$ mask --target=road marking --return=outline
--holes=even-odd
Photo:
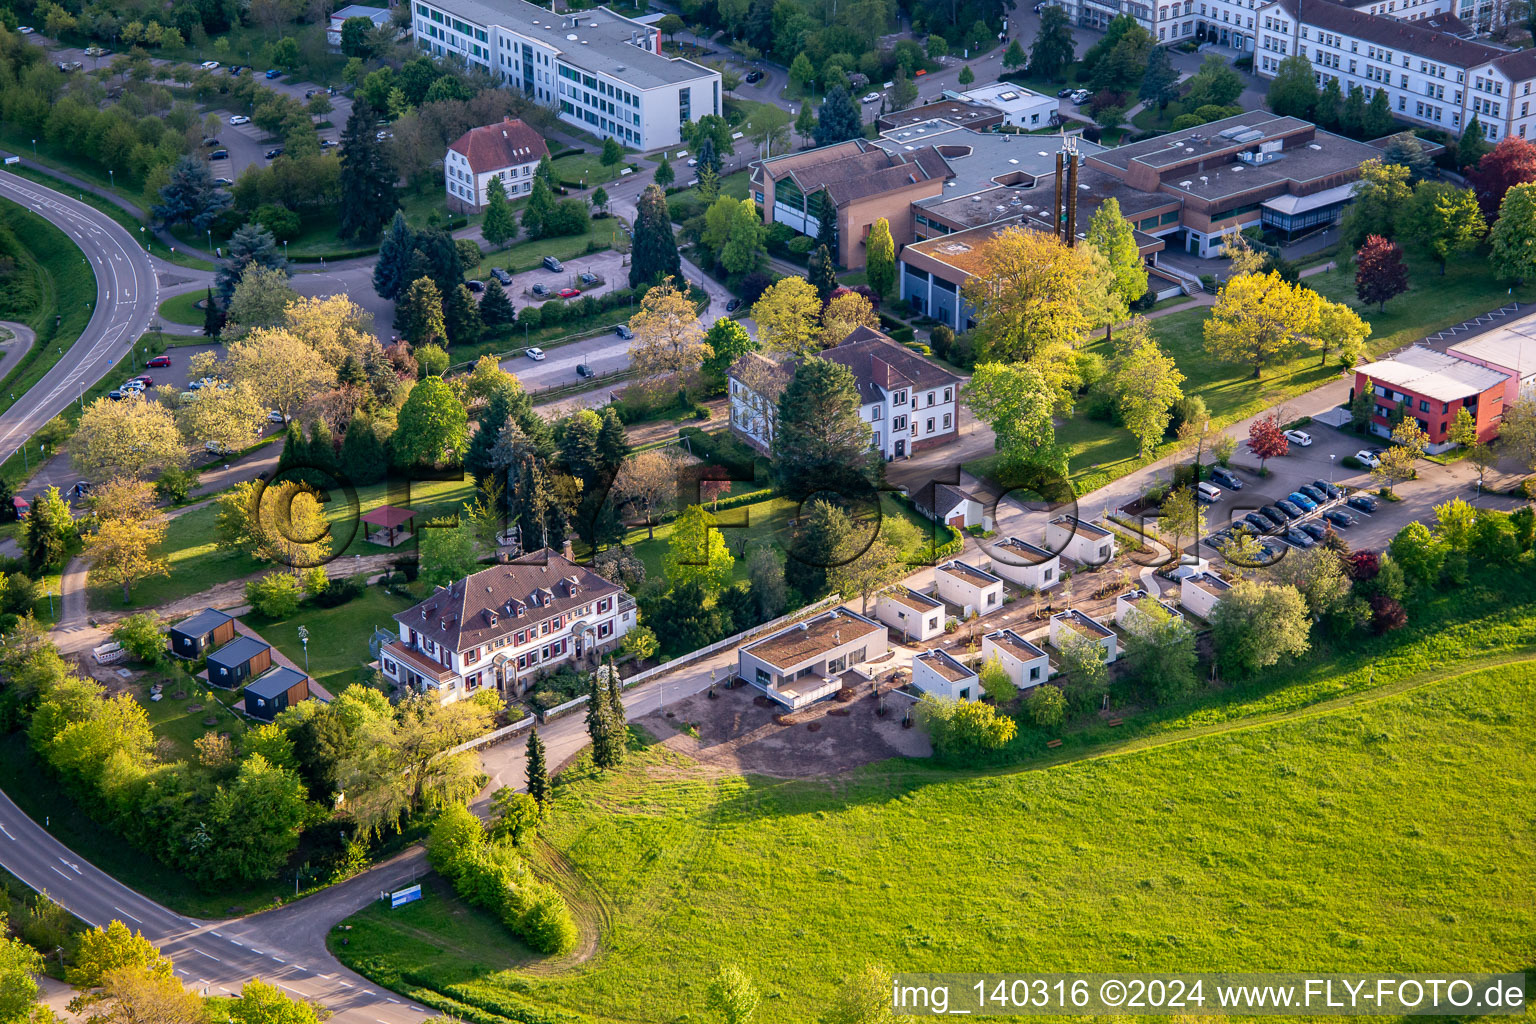
[[[277,982],[278,986],[300,995],[304,995],[303,992],[281,982]]]
[[[386,997],[386,1001],[392,1003],[396,1004],[400,1004],[400,1001],[396,999]]]
[[[284,961],[275,956],[269,957],[276,962],[283,965],[286,961]]]
[[[264,955],[261,951],[256,949],[252,946],[251,952],[256,955]]]
[[[138,924],[142,925],[143,922],[139,919],[128,913],[120,908],[114,906],[114,910],[119,914]]]
[[[220,959],[199,949],[194,949],[194,951],[216,962],[223,963]]]
[[[15,837],[6,830],[3,825],[0,825],[0,833],[4,833],[7,838],[15,842]]]
[[[216,931],[213,931],[209,933],[215,937],[224,938],[222,934]]]
[[[338,981],[338,984],[344,987],[348,988],[352,988],[353,986],[352,984],[344,981]]]
[[[62,877],[69,881],[69,876],[62,871],[61,871],[56,867],[50,864],[50,869],[53,870]]]
[[[243,948],[243,943],[237,940],[229,939],[230,942],[235,945]]]

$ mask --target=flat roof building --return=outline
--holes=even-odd
[[[1450,354],[1508,376],[1503,404],[1508,407],[1522,397],[1536,397],[1536,314],[1532,314],[1463,342],[1455,343],[1446,351]]]
[[[1376,396],[1369,429],[1378,436],[1389,437],[1395,413],[1401,408],[1404,416],[1415,420],[1430,438],[1428,449],[1433,454],[1452,446],[1448,433],[1462,407],[1473,416],[1479,441],[1487,441],[1497,436],[1502,419],[1509,375],[1457,356],[1415,345],[1394,356],[1354,368],[1356,391],[1370,383]]]
[[[738,676],[761,689],[767,696],[794,711],[829,696],[853,681],[844,675],[889,652],[886,626],[845,609],[837,608],[790,626],[738,650]]]
[[[1028,131],[1049,127],[1058,119],[1059,101],[1055,96],[1048,96],[1008,82],[999,82],[961,92],[959,99],[992,107],[1002,112],[1004,124]]]

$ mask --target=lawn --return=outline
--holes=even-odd
[[[376,626],[395,631],[392,615],[411,606],[415,602],[395,595],[381,587],[369,587],[362,595],[343,605],[333,608],[305,605],[287,619],[271,620],[253,613],[244,617],[246,623],[296,664],[303,667],[306,663],[304,645],[298,640],[298,627],[305,627],[309,632],[308,657],[309,674],[333,696],[354,682],[364,682],[368,672],[365,666],[372,658],[368,644]]]
[[[608,183],[618,178],[625,167],[634,167],[633,154],[626,154],[626,158],[612,165],[603,164],[598,153],[573,153],[554,159],[551,164],[556,179],[561,182],[574,183],[579,187],[584,182],[587,187]]]
[[[622,238],[622,224],[617,218],[603,217],[591,220],[585,234],[516,241],[507,248],[489,251],[479,266],[467,271],[466,278],[485,279],[493,266],[501,267],[512,274],[537,268],[547,255],[562,260],[571,259],[591,252],[611,248],[616,244],[616,233]]]
[[[162,302],[159,311],[160,318],[172,323],[201,327],[205,321],[204,311],[197,305],[206,297],[206,290],[197,290],[170,297]]]
[[[148,686],[142,687],[134,695],[145,710],[157,740],[169,749],[160,751],[164,760],[191,759],[196,756],[195,741],[209,732],[230,734],[236,745],[248,727],[246,721],[233,710],[239,698],[235,692],[211,688],[200,680],[193,680],[184,691],[175,683],[168,683],[161,701],[148,700]],[[205,720],[211,717],[218,718],[217,723],[209,725]],[[179,691],[188,695],[180,699],[174,695]],[[191,710],[193,705],[201,706],[198,710]]]
[[[618,772],[597,773],[583,763],[559,780],[546,834],[571,893],[604,921],[597,956],[576,969],[498,970],[483,945],[466,962],[450,952],[489,923],[443,896],[431,922],[372,912],[353,918],[352,946],[334,950],[350,965],[420,1000],[455,1009],[427,987],[490,1011],[526,1000],[607,1020],[674,1021],[703,1008],[705,988],[720,962],[738,963],[762,991],[761,1024],[815,1020],[840,975],[872,960],[905,971],[1010,971],[1027,964],[1058,971],[1430,971],[1454,962],[1513,972],[1533,963],[1536,880],[1526,795],[1536,786],[1536,661],[1487,668],[1514,650],[1529,656],[1535,619],[1529,585],[1517,609],[1486,591],[1460,591],[1415,614],[1415,626],[1215,695],[1227,713],[1207,718],[1196,699],[1167,732],[1097,727],[1095,745],[1044,749],[1027,766],[1001,771],[953,771],[917,761],[886,761],[824,783],[692,772],[689,760],[654,747],[636,752]],[[515,1018],[456,1014],[488,1024]],[[1443,630],[1444,614],[1458,617],[1462,628]],[[1301,702],[1273,701],[1277,687]]]

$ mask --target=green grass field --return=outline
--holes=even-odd
[[[586,254],[592,245],[602,250],[615,245],[615,232],[622,234],[622,226],[616,218],[605,217],[590,221],[586,234],[516,241],[506,248],[489,250],[480,266],[467,271],[466,278],[487,279],[493,266],[517,273],[538,267],[547,255],[563,261]]]
[[[238,703],[237,693],[209,687],[198,679],[182,691],[174,684],[167,684],[161,701],[149,701],[147,686],[134,695],[145,710],[158,741],[169,746],[165,760],[195,758],[194,742],[208,732],[229,733],[236,745],[248,727],[245,719],[232,710]],[[207,724],[205,720],[210,717],[219,719],[215,725]],[[176,699],[175,692],[187,692],[186,698]],[[201,705],[200,710],[190,710],[191,705]]]
[[[706,986],[720,962],[738,963],[762,990],[762,1024],[813,1021],[841,974],[870,960],[907,971],[1110,971],[1435,970],[1450,962],[1521,971],[1533,963],[1536,841],[1529,828],[1527,795],[1536,783],[1536,661],[1506,662],[1512,651],[1529,660],[1536,614],[1527,585],[1517,606],[1488,591],[1459,591],[1417,608],[1409,628],[1216,695],[1217,712],[1198,699],[1148,730],[1134,717],[1121,729],[1084,729],[1093,742],[1066,744],[1007,770],[953,771],[916,761],[885,761],[826,782],[692,773],[687,759],[652,746],[606,777],[583,763],[559,780],[547,835],[571,894],[603,923],[597,955],[579,966],[500,970],[491,950],[514,960],[523,952],[504,940],[487,950],[476,937],[495,923],[441,895],[411,918],[372,911],[356,917],[342,960],[420,1001],[447,995],[493,1013],[499,1003],[527,1000],[614,1021],[674,1021],[702,1011]]]
[[[368,643],[375,627],[394,629],[393,615],[411,606],[413,602],[390,593],[380,587],[369,587],[362,595],[339,607],[323,608],[312,605],[302,606],[292,617],[280,620],[269,620],[253,613],[244,618],[247,624],[299,666],[306,665],[304,646],[297,637],[301,625],[309,631],[308,664],[311,676],[333,695],[355,682],[363,682],[368,674],[366,663],[371,660]]]
[[[563,182],[585,183],[587,187],[608,183],[618,178],[624,168],[634,163],[633,155],[629,154],[617,164],[605,165],[600,161],[601,146],[596,151],[589,153],[574,153],[557,158],[551,163],[556,179]]]
[[[204,311],[197,306],[206,296],[206,290],[188,292],[168,298],[160,305],[159,314],[162,319],[172,323],[201,327],[205,321]]]

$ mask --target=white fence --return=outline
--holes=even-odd
[[[444,752],[445,756],[452,755],[493,745],[506,740],[531,727],[536,720],[532,715],[521,720],[451,748]]]

